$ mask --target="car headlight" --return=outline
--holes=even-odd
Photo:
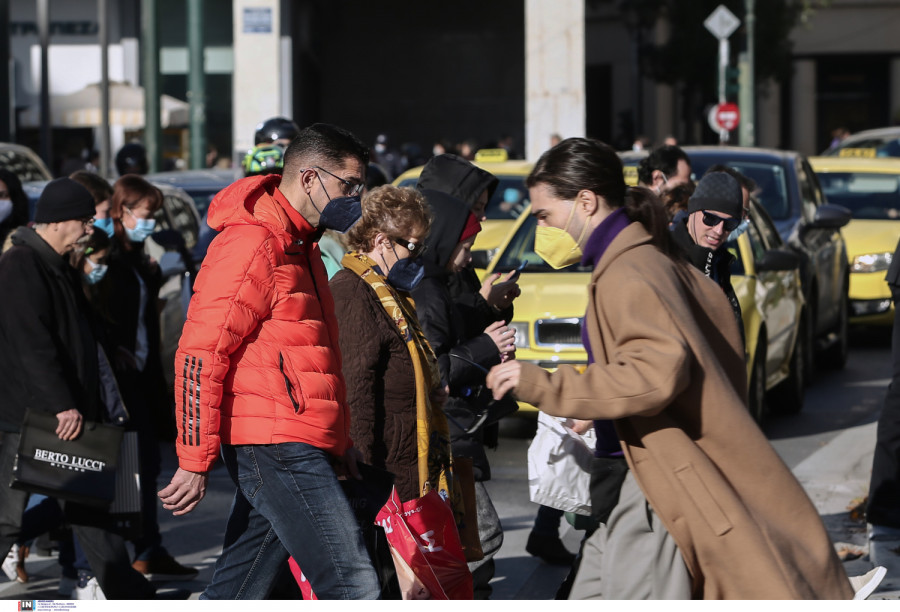
[[[892,253],[888,252],[875,253],[859,255],[854,258],[851,265],[851,272],[871,273],[874,272],[886,271],[890,266],[892,259]]]
[[[515,330],[515,345],[517,349],[520,348],[524,349],[530,346],[528,334],[528,323],[524,322],[510,322],[509,327]]]

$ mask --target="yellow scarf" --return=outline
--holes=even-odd
[[[407,294],[398,292],[374,269],[375,263],[365,255],[355,251],[343,255],[342,265],[359,276],[372,287],[388,315],[397,326],[409,350],[413,365],[416,387],[417,449],[420,494],[424,495],[435,488],[443,498],[449,500],[457,519],[457,525],[462,524],[464,515],[462,494],[453,474],[448,422],[442,408],[431,406],[430,391],[441,384],[440,375],[436,357],[421,328],[416,316],[414,300]]]

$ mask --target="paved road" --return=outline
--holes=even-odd
[[[849,363],[844,371],[821,373],[807,392],[804,410],[800,415],[772,415],[763,427],[776,449],[805,485],[824,517],[834,540],[865,548],[864,524],[850,519],[846,509],[853,499],[865,495],[876,419],[889,377],[889,348],[882,333],[855,339]],[[552,599],[567,570],[549,566],[525,553],[525,544],[537,507],[528,500],[526,450],[534,425],[527,419],[512,418],[504,425],[500,447],[490,454],[493,478],[488,487],[502,520],[506,540],[497,557],[497,572],[493,583],[495,599],[512,600],[516,599],[541,600]],[[201,569],[198,579],[184,584],[197,597],[210,577],[221,543],[221,536],[232,493],[231,483],[222,469],[213,471],[207,497],[193,514],[177,519],[163,512],[161,521],[166,547],[183,562]],[[59,570],[53,558],[31,557],[27,566],[34,579],[24,586],[0,581],[0,599],[53,599]],[[581,535],[564,523],[563,539],[574,552]],[[865,557],[847,562],[849,573],[863,573],[868,567]],[[174,456],[168,452],[164,477],[170,476],[175,467]]]

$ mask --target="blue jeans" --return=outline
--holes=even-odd
[[[303,571],[317,597],[321,599],[376,599],[380,591],[379,582],[354,515],[331,466],[328,453],[304,443],[283,443],[271,445],[222,445],[223,460],[237,488],[226,528],[224,545],[211,582],[200,599],[265,599],[286,567],[289,556],[293,557]]]

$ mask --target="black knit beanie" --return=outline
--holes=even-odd
[[[67,177],[63,177],[51,181],[46,185],[37,202],[34,220],[35,223],[52,223],[80,219],[92,218],[95,213],[95,202],[90,192],[79,183]]]
[[[720,212],[739,219],[743,217],[743,197],[739,182],[730,174],[723,172],[714,172],[702,177],[688,202],[688,213],[707,210]]]

